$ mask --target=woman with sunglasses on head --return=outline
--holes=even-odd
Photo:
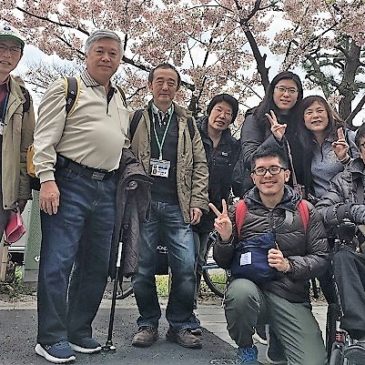
[[[301,81],[299,76],[289,71],[284,71],[276,75],[270,84],[262,101],[257,107],[246,113],[246,118],[241,130],[241,170],[244,175],[242,187],[239,192],[235,188],[234,195],[242,195],[253,185],[249,177],[250,172],[251,156],[259,146],[274,143],[278,144],[284,147],[288,153],[290,149],[297,179],[301,184],[303,180],[303,173],[300,158],[301,154],[298,131],[298,106],[303,97],[303,90]]]

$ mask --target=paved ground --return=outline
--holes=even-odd
[[[198,316],[204,328],[203,337],[203,350],[193,350],[185,349],[175,344],[169,343],[165,340],[164,336],[167,330],[167,322],[162,319],[160,327],[160,339],[155,345],[147,349],[139,349],[131,346],[131,340],[136,329],[135,324],[137,313],[133,297],[122,301],[118,301],[118,307],[116,313],[113,341],[118,350],[114,353],[104,353],[96,355],[77,355],[76,364],[84,365],[89,364],[97,365],[102,364],[109,365],[172,365],[200,365],[204,364],[221,365],[235,364],[235,349],[227,333],[223,310],[217,301],[209,305],[203,304],[199,306]],[[44,365],[49,364],[34,353],[36,330],[36,306],[35,299],[31,300],[27,300],[14,303],[0,302],[0,365]],[[106,341],[109,316],[110,300],[104,300],[95,321],[94,332],[95,336],[103,345]],[[326,307],[322,305],[314,305],[314,312],[320,323],[324,325]],[[259,345],[260,360],[264,363],[265,346]]]

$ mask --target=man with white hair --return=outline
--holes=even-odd
[[[128,113],[119,89],[111,82],[111,78],[118,68],[122,55],[121,40],[116,33],[106,30],[98,30],[90,35],[85,44],[86,69],[79,77],[78,96],[72,113],[66,112],[65,79],[60,79],[53,83],[46,92],[39,107],[39,118],[36,124],[34,146],[35,150],[34,163],[41,184],[40,199],[42,239],[38,286],[38,332],[36,353],[53,363],[65,363],[75,360],[75,352],[93,353],[101,351],[101,346],[92,336],[92,323],[102,298],[107,280],[110,249],[115,217],[115,197],[117,178],[116,172],[118,168],[123,148],[129,146],[128,134],[129,122]]]

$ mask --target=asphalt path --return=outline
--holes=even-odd
[[[136,308],[117,308],[114,329],[113,342],[116,347],[116,351],[112,353],[103,353],[91,355],[78,354],[75,364],[82,365],[91,364],[114,365],[177,365],[181,364],[188,365],[198,365],[203,364],[222,365],[235,364],[235,352],[234,348],[210,332],[204,330],[202,339],[203,343],[203,349],[186,349],[176,344],[166,341],[165,336],[168,326],[165,319],[161,320],[159,331],[160,338],[152,347],[144,349],[132,347],[131,341],[136,330],[135,322],[138,315]],[[36,336],[37,318],[35,308],[15,309],[2,308],[0,312],[0,365],[45,365],[50,363],[35,354],[34,349]],[[106,342],[109,317],[109,308],[101,308],[94,322],[94,336],[102,345]]]

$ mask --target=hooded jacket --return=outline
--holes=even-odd
[[[248,209],[241,232],[241,239],[246,240],[263,233],[274,232],[277,243],[284,256],[291,264],[292,270],[286,274],[279,272],[276,279],[262,284],[261,289],[271,292],[289,301],[298,303],[309,302],[309,279],[316,277],[326,270],[328,263],[328,245],[325,229],[320,215],[308,201],[309,221],[307,228],[303,227],[303,223],[297,208],[299,202],[301,198],[291,187],[285,186],[284,195],[281,203],[271,210],[264,206],[260,198],[258,189],[255,187],[246,194],[245,199]],[[237,234],[235,224],[233,223],[233,232],[234,238],[231,244],[222,243],[218,241],[214,248],[214,257],[219,266],[229,269],[233,258],[235,245],[237,244]],[[235,213],[233,212],[232,223],[235,222]]]
[[[27,175],[26,166],[26,156],[28,147],[33,143],[33,135],[35,122],[35,118],[32,99],[30,102],[29,111],[23,112],[23,106],[27,101],[20,86],[25,86],[21,79],[10,76],[10,92],[5,115],[5,123],[2,146],[2,181],[3,209],[15,209],[15,203],[19,200],[26,200],[31,199],[30,177]]]

